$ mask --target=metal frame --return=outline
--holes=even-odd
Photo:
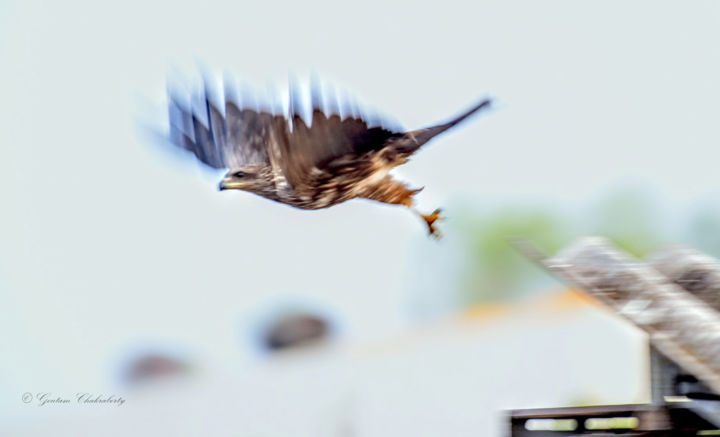
[[[650,342],[651,382],[652,399],[651,404],[522,410],[510,411],[510,434],[514,437],[546,437],[560,435],[720,435],[720,261],[690,249],[675,247],[655,254],[646,261],[637,260],[622,252],[605,239],[593,237],[581,239],[552,257],[546,257],[526,242],[514,242],[522,252],[552,274],[594,296],[620,315],[646,332]]]

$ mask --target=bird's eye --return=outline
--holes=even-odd
[[[237,178],[243,178],[246,174],[244,172],[240,171],[237,172],[232,175]]]

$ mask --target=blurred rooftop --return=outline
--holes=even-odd
[[[86,407],[52,405],[35,409],[28,421],[3,430],[10,436],[40,435],[75,436],[78,428],[105,435],[170,435],[228,435],[305,436],[374,435],[500,435],[505,426],[503,409],[537,407],[646,402],[649,396],[646,336],[584,294],[565,288],[552,293],[528,299],[519,305],[477,305],[460,315],[413,329],[388,341],[354,344],[339,342],[266,357],[251,367],[191,373],[182,378],[120,389],[113,393],[126,399],[124,406]]]

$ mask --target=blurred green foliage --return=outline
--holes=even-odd
[[[662,243],[661,233],[657,228],[660,216],[650,195],[638,189],[630,189],[611,193],[594,208],[587,227],[580,226],[581,233],[587,235],[597,235],[607,237],[624,250],[638,257],[642,257]]]
[[[467,215],[461,225],[466,254],[460,299],[462,304],[467,305],[482,301],[499,301],[508,299],[521,292],[529,285],[539,282],[546,276],[515,250],[508,240],[515,238],[530,240],[544,250],[555,251],[570,237],[566,223],[560,218],[547,211],[540,209],[509,208],[500,210],[489,214]]]
[[[689,211],[685,214],[664,214],[648,191],[626,187],[614,191],[597,203],[569,212],[556,211],[551,206],[531,207],[508,207],[487,211],[467,209],[456,222],[464,253],[458,302],[462,306],[481,302],[510,300],[529,293],[551,288],[551,284],[557,284],[550,276],[526,259],[511,245],[510,240],[519,238],[530,241],[545,253],[552,254],[578,237],[593,235],[609,238],[619,247],[637,257],[642,257],[668,243],[684,243],[715,256],[720,256],[720,209],[705,206],[701,209]]]

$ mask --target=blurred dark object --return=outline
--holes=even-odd
[[[585,435],[720,435],[720,316],[716,291],[720,282],[720,262],[696,251],[676,248],[657,253],[644,262],[631,258],[602,238],[584,238],[550,258],[538,257],[537,252],[523,251],[552,273],[591,294],[647,333],[650,341],[652,403],[646,405],[606,406],[512,411],[511,416],[511,436]]]
[[[293,314],[286,314],[277,318],[277,319],[270,323],[263,337],[263,344],[269,350],[275,351],[304,346],[317,343],[328,337],[330,331],[328,322],[321,317],[310,314],[297,313]]]
[[[699,431],[716,429],[714,424],[698,416],[688,409],[674,405],[658,406],[648,405],[619,405],[587,407],[518,410],[512,411],[511,436],[545,437],[563,435],[569,436],[582,435],[595,435],[608,436],[615,435],[638,436],[676,436],[683,435],[696,436]]]
[[[129,365],[124,378],[127,383],[132,384],[142,383],[182,375],[187,373],[190,367],[188,364],[178,358],[168,356],[159,354],[147,354],[138,358]]]

